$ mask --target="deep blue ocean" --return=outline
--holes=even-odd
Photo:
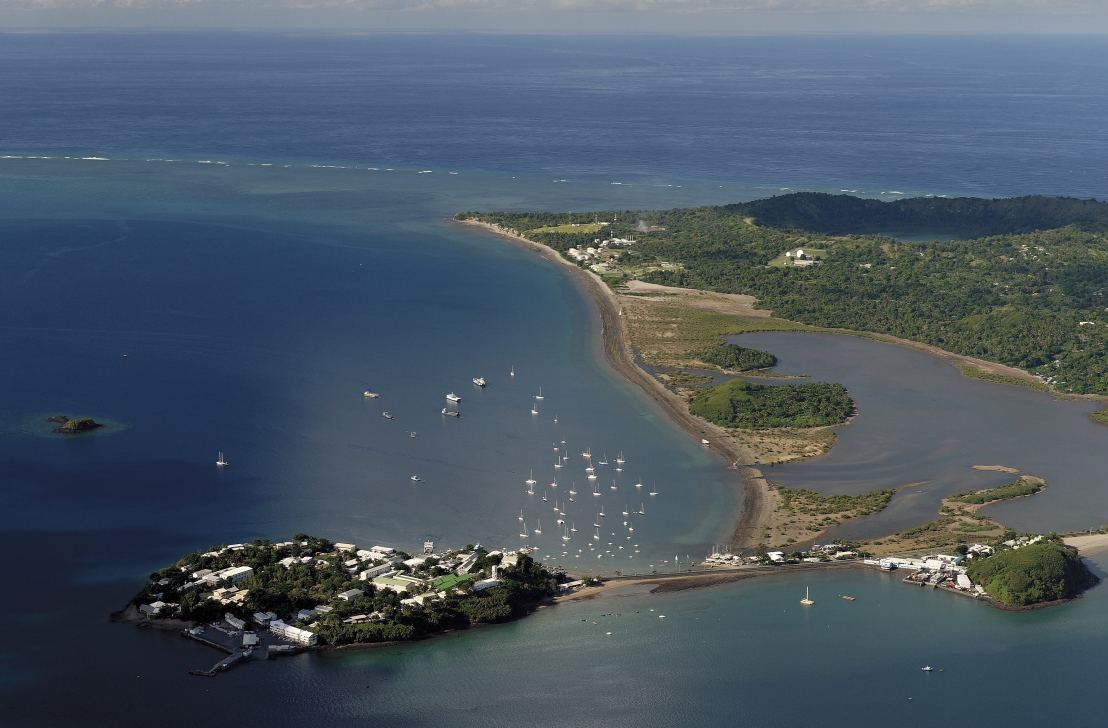
[[[519,623],[399,648],[297,656],[202,681],[186,671],[215,661],[213,652],[175,636],[108,623],[152,569],[211,544],[304,531],[357,542],[517,545],[519,509],[544,527],[540,555],[569,568],[634,572],[696,556],[728,537],[741,497],[729,472],[607,368],[599,353],[597,316],[570,281],[534,255],[446,220],[458,210],[640,208],[720,203],[794,189],[843,190],[890,199],[911,194],[1108,196],[1107,44],[1095,38],[654,38],[200,33],[0,34],[0,541],[17,577],[0,605],[0,723],[7,725],[521,725],[844,725],[868,722],[947,726],[952,715],[1019,726],[1051,720],[1094,723],[1101,709],[1093,691],[1106,641],[1103,589],[1067,607],[1034,614],[1005,614],[943,594],[924,595],[872,573],[812,578],[820,610],[801,614],[796,580],[772,579],[666,596],[635,594],[551,609]],[[577,540],[563,552],[550,504],[522,492],[531,469],[552,501],[585,475],[579,462],[552,489],[554,446],[564,439],[571,452],[626,453],[629,471],[601,500],[610,512],[638,504],[634,480],[659,487],[631,539],[612,531],[597,548]],[[43,419],[57,413],[103,417],[110,430],[70,440],[49,436]],[[958,472],[948,450],[919,448],[919,459]],[[459,421],[438,415],[450,390],[464,396]],[[920,682],[922,661],[945,666],[942,687]],[[573,517],[592,523],[592,502],[574,502]],[[546,395],[538,417],[528,411],[539,386]],[[215,469],[216,451],[225,450],[232,467]],[[1059,517],[1080,518],[1072,498]],[[609,612],[627,621],[600,629]],[[982,695],[1005,696],[985,709]]]

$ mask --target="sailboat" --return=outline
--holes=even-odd
[[[554,477],[554,478],[550,484],[549,483],[550,487],[556,489],[559,485],[556,479],[556,477]]]
[[[560,458],[556,460],[554,464],[554,468],[559,469],[563,467],[561,460],[560,461]]]
[[[571,527],[570,530],[572,533],[576,533],[577,531],[575,524],[571,523]]]
[[[641,515],[646,516],[645,511],[644,504],[640,502],[640,509],[638,510],[638,514]]]
[[[542,497],[542,501],[544,502],[548,502],[548,499],[546,491],[544,491],[544,493]]]
[[[568,528],[565,528],[563,536],[561,537],[564,542],[566,542],[570,541],[570,537]]]
[[[602,466],[606,466],[609,464],[605,453],[599,463]]]
[[[656,489],[656,482],[653,486],[652,484],[652,489],[649,493],[650,496],[655,496],[659,493]]]
[[[629,516],[630,513],[625,504],[625,507],[623,511],[622,510],[622,515],[625,517]],[[626,526],[626,520],[624,523],[625,523]]]
[[[537,535],[541,535],[542,534],[541,525],[541,521],[538,521],[536,527],[533,532]]]
[[[587,478],[588,480],[593,481],[597,480],[598,476],[594,473],[588,473]]]
[[[223,451],[219,451],[217,460],[215,464],[221,468],[228,466],[229,462],[225,458]]]
[[[534,486],[537,482],[533,477],[533,468],[530,472],[529,478],[524,481],[528,486]]]
[[[537,404],[532,406],[531,410],[531,414],[533,415],[537,415],[539,414],[539,410],[538,409]]]
[[[598,484],[594,483],[593,486],[593,490],[592,495],[596,497],[598,497],[601,495]]]
[[[519,536],[524,539],[528,538],[529,536],[525,522],[521,525],[521,531]]]
[[[541,401],[545,398],[542,394],[541,385],[539,388],[538,394],[534,396],[535,399]]]
[[[806,585],[806,594],[804,599],[800,600],[800,604],[806,606],[810,606],[814,604],[814,601],[810,599],[809,589]]]
[[[644,487],[642,482],[641,481],[641,477],[635,484],[635,489],[640,489]]]
[[[577,495],[577,491],[575,489],[575,482],[573,482],[569,491],[568,491],[570,496],[574,496]]]
[[[518,519],[519,523],[524,521],[524,513],[522,508],[521,510]]]
[[[414,482],[421,482],[422,478],[418,475],[410,475],[410,480]]]
[[[597,529],[594,533],[593,538],[595,541],[599,541],[600,539],[599,529]]]
[[[510,371],[509,375],[512,377],[516,376],[515,375],[514,365],[513,365],[510,370]]]
[[[613,479],[610,489],[614,491],[619,489],[618,488],[617,483]]]
[[[591,465],[585,468],[586,473],[591,473],[595,472],[595,468]]]
[[[621,450],[617,457],[616,462],[619,465],[623,465],[625,462],[622,451]]]

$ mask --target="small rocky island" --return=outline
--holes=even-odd
[[[264,540],[222,546],[184,556],[174,564],[154,572],[126,609],[111,615],[115,621],[180,631],[183,635],[224,652],[227,656],[210,668],[192,672],[210,676],[246,660],[264,659],[309,648],[417,640],[449,631],[522,618],[543,603],[582,584],[570,582],[563,573],[548,571],[525,551],[489,550],[475,545],[436,552],[433,542],[425,542],[422,554],[414,556],[389,546],[376,545],[366,548],[298,533],[291,540],[275,543]]]
[[[47,421],[55,425],[52,431],[57,434],[75,434],[93,431],[104,426],[102,423],[96,422],[93,418],[87,417],[83,417],[71,418],[64,415],[56,415],[47,418]]]

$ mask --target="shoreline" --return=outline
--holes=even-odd
[[[729,466],[739,462],[738,479],[743,488],[743,505],[731,537],[731,545],[735,548],[751,548],[759,542],[756,536],[762,533],[771,513],[769,487],[761,472],[752,465],[754,459],[750,450],[730,436],[726,431],[691,414],[684,400],[666,388],[637,364],[632,350],[630,337],[622,318],[618,297],[596,274],[572,264],[550,247],[494,225],[476,220],[452,220],[457,223],[481,229],[517,246],[533,251],[549,261],[560,266],[596,306],[601,318],[601,341],[606,360],[615,371],[637,387],[652,401],[668,415],[672,422],[697,440],[708,439],[713,452]]]

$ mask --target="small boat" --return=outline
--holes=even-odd
[[[814,601],[810,599],[809,590],[806,585],[806,595],[804,599],[800,600],[800,604],[806,606],[810,606],[814,604]]]
[[[422,478],[418,475],[410,475],[410,480],[414,482],[421,482]]]
[[[448,393],[444,396],[448,401],[456,403],[461,401],[461,397],[453,392]]]
[[[841,599],[848,601],[855,601],[856,599],[857,598],[851,595],[841,595]]]
[[[363,397],[367,399],[375,399],[379,397],[379,393],[368,390],[363,390]]]
[[[589,460],[592,458],[591,451],[590,449],[586,449],[585,451],[581,453],[581,455],[584,459]]]
[[[558,488],[559,485],[555,478],[554,478],[549,485],[552,488]]]
[[[625,504],[625,508],[622,512],[622,515],[625,517],[629,516],[630,513],[628,509],[627,511],[627,507]],[[625,524],[626,526],[626,522],[625,520]]]
[[[510,370],[510,371],[509,375],[512,377],[516,376],[515,375],[514,365],[513,365]]]
[[[529,536],[525,523],[523,523],[521,527],[521,531],[519,536],[524,539],[528,538]]]
[[[659,493],[656,489],[656,484],[654,484],[653,486],[652,484],[652,489],[649,493],[650,496],[655,496]]]
[[[611,485],[610,484],[610,489],[613,491],[619,490],[617,484],[614,479]]]
[[[616,461],[617,465],[622,465],[626,462],[621,451],[618,455]]]
[[[474,377],[472,380],[473,384],[477,386],[482,388],[487,386],[486,380],[482,377]]]
[[[591,465],[585,468],[586,473],[591,473],[595,472],[595,468]]]
[[[225,458],[223,451],[219,451],[218,454],[217,461],[214,463],[221,468],[226,467],[230,464]]]
[[[563,465],[559,458],[554,464],[554,468],[556,469],[560,469],[564,466]]]
[[[640,489],[644,487],[642,481],[641,483],[641,479],[639,479],[635,484],[635,489]]]
[[[541,525],[541,521],[539,521],[536,528],[535,528],[533,532],[537,535],[541,535],[542,534]]]
[[[556,414],[553,419],[553,421],[556,425],[558,422],[558,418]]]
[[[534,415],[538,415],[539,413],[539,409],[538,411],[537,405],[533,405],[531,409],[531,414]]]
[[[414,431],[410,431],[408,434],[410,438],[415,438],[417,437],[417,433]]]
[[[577,495],[577,491],[575,489],[575,482],[571,484],[571,488],[568,492],[570,496],[574,496]]]
[[[599,465],[603,466],[607,466],[609,463],[605,453],[605,455],[599,461]]]
[[[541,401],[545,398],[542,394],[541,385],[539,388],[538,394],[533,397],[537,400]]]
[[[560,449],[557,443],[554,443],[553,446],[553,451],[555,452],[559,452],[559,448]]]
[[[528,486],[534,486],[537,482],[533,477],[533,468],[530,472],[529,478],[524,481]]]
[[[442,415],[450,417],[460,417],[460,412],[455,410],[451,410],[444,407],[441,411]]]
[[[925,672],[933,672],[933,668],[929,665],[924,666],[920,669]]]
[[[518,521],[523,522],[524,520],[524,515],[523,510],[522,508],[518,517]]]
[[[598,497],[601,495],[598,485],[594,483],[592,495]]]
[[[542,501],[544,502],[548,502],[548,498],[545,490],[544,493],[542,497]]]
[[[700,444],[705,447],[709,447],[711,445],[710,444],[709,440],[705,439],[701,439]]]
[[[646,516],[645,511],[644,504],[640,502],[640,509],[636,512],[640,515]]]
[[[570,532],[575,533],[577,532],[577,530],[574,523],[573,525],[571,522],[571,525]]]
[[[591,481],[596,480],[598,476],[594,473],[590,473],[587,475],[587,479]]]
[[[607,515],[603,512],[602,508],[598,513],[598,517],[603,518]]]
[[[394,419],[394,415],[392,415],[390,411],[385,411],[381,413],[383,417],[390,420]]]

